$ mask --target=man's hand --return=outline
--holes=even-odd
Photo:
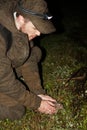
[[[56,100],[51,97],[50,96],[41,94],[42,95],[37,95],[43,100],[47,100],[48,101],[55,102],[56,104]]]
[[[53,114],[58,113],[56,112],[60,109],[63,109],[63,107],[60,103],[59,105],[56,100],[51,97],[50,96],[41,94],[42,95],[38,95],[42,100],[39,108],[37,109],[42,113],[49,114]]]
[[[51,102],[46,100],[42,100],[39,108],[38,109],[39,112],[46,114],[55,114],[57,111],[55,105]]]

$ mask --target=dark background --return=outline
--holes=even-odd
[[[86,28],[87,27],[87,23],[86,25],[87,19],[87,5],[85,0],[80,1],[76,0],[46,0],[46,1],[48,5],[48,9],[49,7],[50,12],[53,16],[53,19],[52,20],[57,29],[57,32],[60,33],[64,32],[66,27],[64,27],[64,23],[63,25],[65,19],[67,18],[68,20],[68,17],[70,21],[68,22],[72,22],[71,19],[72,21],[72,17],[74,18],[75,16],[75,19],[77,15],[78,18],[74,20],[77,20],[78,22],[81,21],[83,25],[85,23]]]

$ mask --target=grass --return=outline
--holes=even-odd
[[[84,96],[83,91],[79,89],[77,90],[78,85],[81,86],[76,81],[72,80],[71,79],[67,86],[65,85],[66,81],[67,78],[70,77],[71,74],[76,71],[81,67],[83,67],[87,65],[86,56],[87,58],[87,52],[86,48],[78,44],[79,43],[76,44],[74,40],[70,40],[66,34],[52,34],[54,35],[49,35],[41,40],[41,45],[46,51],[46,56],[42,63],[43,83],[44,87],[48,94],[55,98],[56,98],[57,101],[62,103],[64,107],[64,109],[63,110],[59,110],[57,114],[53,115],[49,115],[41,114],[37,112],[34,112],[30,110],[28,110],[25,116],[20,120],[11,122],[11,121],[7,119],[3,121],[0,121],[0,130],[87,130],[87,107],[86,96]],[[87,82],[85,85],[85,92],[87,92],[86,90],[87,88]]]
[[[59,110],[57,114],[53,115],[49,115],[41,114],[40,113],[29,110],[27,110],[27,112],[25,116],[20,120],[11,122],[11,121],[7,119],[3,121],[0,121],[0,130],[87,130],[87,100],[87,85],[86,81],[84,86],[82,86],[83,81],[71,80],[70,80],[66,86],[66,80],[76,71],[80,68],[86,66],[87,66],[87,37],[87,27],[85,26],[87,22],[81,18],[79,20],[79,15],[77,16],[76,17],[70,14],[68,17],[63,18],[63,23],[66,31],[64,33],[58,34],[54,34],[46,36],[42,39],[41,40],[41,46],[43,49],[43,54],[45,54],[42,64],[43,84],[45,89],[50,96],[54,97],[57,101],[62,103],[64,107],[64,109],[63,110]],[[66,14],[68,15],[68,11]],[[85,23],[81,23],[85,21]],[[87,69],[85,72],[87,73]],[[65,9],[64,12],[65,14]]]

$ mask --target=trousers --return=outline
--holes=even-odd
[[[17,102],[17,101],[7,95],[6,95],[2,93],[0,93],[0,120],[3,120],[7,118],[12,121],[15,120],[21,119],[25,113],[25,107]]]

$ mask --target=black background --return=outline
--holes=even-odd
[[[50,12],[53,16],[53,19],[52,20],[57,29],[57,32],[61,33],[62,32],[65,30],[64,27],[63,23],[62,25],[64,17],[73,17],[71,16],[75,17],[74,16],[76,17],[76,14],[78,17],[78,14],[80,19],[81,17],[81,21],[83,19],[85,21],[87,21],[87,5],[85,0],[80,1],[76,0],[46,0],[46,1],[48,5],[48,9],[49,7]]]

